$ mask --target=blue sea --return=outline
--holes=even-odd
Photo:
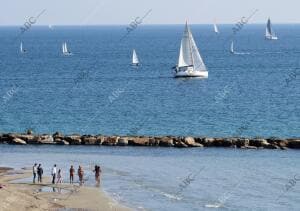
[[[18,37],[20,29],[16,27],[0,27],[0,132],[25,132],[28,128],[37,133],[52,133],[59,131],[65,134],[154,135],[235,136],[300,137],[300,69],[300,25],[273,25],[280,40],[271,42],[264,39],[265,25],[247,25],[232,38],[232,25],[219,25],[220,35],[215,35],[211,25],[192,25],[191,29],[209,72],[209,79],[175,79],[171,69],[177,62],[184,25],[141,25],[121,40],[126,33],[126,26],[54,26],[52,31],[47,27],[33,27]],[[16,168],[29,167],[35,162],[42,163],[46,174],[50,175],[50,168],[55,162],[66,172],[70,164],[84,166],[89,185],[93,185],[92,165],[101,164],[103,171],[102,189],[118,201],[137,210],[300,210],[300,156],[298,151],[214,149],[187,149],[80,146],[22,146],[0,145],[0,166],[10,166]],[[130,65],[133,48],[136,50],[142,65],[136,68]],[[68,57],[61,55],[61,44],[66,41],[73,55]],[[233,38],[236,51],[246,55],[233,55],[229,53],[230,44]],[[18,53],[21,40],[27,52],[23,54]],[[288,183],[296,178],[296,184],[288,189]]]
[[[38,133],[50,133],[58,131],[68,134],[75,133],[118,135],[135,134],[148,135],[259,136],[300,137],[300,91],[299,87],[300,25],[275,25],[274,29],[279,37],[278,41],[266,41],[264,37],[265,25],[246,25],[233,37],[236,51],[250,53],[249,55],[231,55],[229,51],[232,35],[232,25],[219,25],[221,33],[217,36],[210,25],[192,25],[191,29],[209,72],[209,79],[175,79],[171,69],[177,62],[184,25],[141,25],[123,39],[127,32],[125,26],[82,26],[56,27],[52,30],[47,27],[32,27],[21,36],[19,27],[0,27],[0,96],[1,108],[0,129],[4,132],[23,132],[30,129]],[[136,49],[142,65],[136,69],[131,66],[132,49]],[[62,56],[61,46],[66,41],[73,56]],[[20,54],[19,49],[21,40],[28,53]]]

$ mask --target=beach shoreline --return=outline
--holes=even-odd
[[[30,130],[27,134],[17,133],[4,133],[0,134],[0,144],[6,144],[25,145],[30,144],[37,145],[41,144],[56,145],[83,145],[110,146],[130,146],[165,147],[187,148],[192,147],[224,147],[246,149],[280,149],[284,150],[289,149],[300,149],[300,138],[274,138],[276,137],[264,138],[228,137],[214,138],[210,137],[170,136],[117,136],[95,135],[80,135],[76,134],[70,135],[64,135],[58,132],[52,134],[42,134],[44,135],[34,134]]]
[[[11,169],[13,168],[0,167],[0,183],[1,187],[0,192],[0,210],[6,211],[23,210],[64,210],[68,209],[93,210],[108,210],[129,211],[131,209],[121,205],[113,199],[108,197],[103,191],[97,188],[65,184],[58,184],[52,185],[49,178],[45,177],[45,182],[41,184],[21,183],[13,182],[17,180],[27,178],[31,176],[31,170],[24,170],[16,171]],[[53,192],[52,189],[57,191]],[[46,191],[42,190],[46,189]]]

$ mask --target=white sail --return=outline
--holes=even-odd
[[[202,58],[200,54],[196,44],[194,40],[193,36],[190,30],[189,30],[191,46],[191,50],[193,61],[194,71],[205,71],[207,70]]]
[[[192,66],[193,64],[191,52],[190,40],[189,35],[189,31],[187,23],[186,24],[183,36],[181,41],[180,52],[179,56],[178,67],[183,67]]]
[[[273,31],[271,22],[270,18],[269,18],[267,23],[265,36],[266,38],[267,39],[272,40],[276,40],[278,39],[274,31]]]
[[[65,46],[63,42],[62,47],[62,52],[64,55],[65,51]]]
[[[187,67],[192,66],[195,72],[196,71],[206,71],[206,67],[202,59],[195,42],[192,34],[187,24],[186,22],[186,24],[182,40],[181,41],[180,53],[179,56],[178,67]]]
[[[23,45],[21,41],[20,48],[20,52],[23,53]]]
[[[234,53],[234,42],[232,40],[231,45],[230,51],[233,55]]]
[[[214,25],[214,32],[218,34],[219,32],[216,22],[215,20]]]
[[[65,53],[68,53],[67,43],[65,41]]]
[[[139,60],[135,50],[134,48],[133,53],[132,60],[132,64],[136,65],[139,64]]]

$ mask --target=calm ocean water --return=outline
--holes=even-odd
[[[0,27],[0,95],[1,107],[0,130],[7,132],[22,132],[30,128],[39,133],[46,133],[58,131],[65,133],[139,134],[158,135],[170,134],[179,135],[232,136],[234,135],[257,136],[299,137],[300,125],[300,107],[299,70],[300,42],[300,25],[274,25],[279,38],[277,42],[269,42],[264,40],[265,25],[248,25],[238,33],[235,39],[235,47],[237,52],[249,52],[251,55],[229,55],[230,36],[232,32],[230,25],[220,25],[221,34],[217,36],[212,31],[212,26],[198,25],[191,26],[196,41],[209,71],[209,78],[205,80],[194,79],[188,80],[176,79],[172,77],[171,67],[177,63],[180,42],[183,31],[183,24],[174,26],[140,26],[121,42],[120,38],[126,33],[126,26],[70,27],[54,27],[53,31],[45,27],[34,27],[23,35],[20,39],[14,40],[20,29],[16,27]],[[135,48],[143,65],[137,69],[130,66],[132,49]],[[68,44],[68,48],[75,54],[70,57],[62,57],[61,52],[61,45],[65,40]],[[28,52],[21,56],[18,51],[21,39]]]
[[[129,147],[63,146],[22,146],[0,145],[0,166],[11,166],[17,168],[31,165],[36,161],[43,164],[45,175],[50,176],[51,166],[55,163],[66,173],[72,163],[77,168],[79,164],[83,165],[86,173],[87,184],[94,185],[94,179],[92,169],[93,164],[101,164],[103,172],[102,188],[110,195],[120,202],[138,210],[172,210],[176,211],[193,210],[232,210],[237,211],[244,210],[279,211],[300,209],[300,156],[299,151],[291,150],[286,151],[268,150],[201,149],[189,149]],[[286,186],[293,178],[297,179],[296,184],[286,191]],[[67,174],[64,179],[67,180]]]

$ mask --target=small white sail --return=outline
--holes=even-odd
[[[26,51],[27,50],[23,48],[23,43],[21,41],[20,46],[20,53],[25,53]]]
[[[68,50],[67,44],[65,41],[62,45],[62,51],[63,55],[68,56],[74,55]]]
[[[133,50],[132,63],[134,65],[138,65],[139,64],[139,60],[137,55],[135,49]]]
[[[265,37],[266,39],[271,40],[277,40],[278,38],[275,33],[273,29],[272,30],[272,26],[270,18],[269,18],[267,22]]]
[[[250,53],[248,52],[236,52],[234,49],[234,41],[232,41],[231,44],[230,49],[230,53],[236,55],[250,55]]]
[[[67,47],[67,43],[65,42],[64,46],[65,44],[65,53],[68,53],[69,52]]]
[[[219,34],[219,30],[217,26],[216,21],[214,23],[214,32],[217,34]]]
[[[230,53],[234,54],[235,53],[234,50],[234,42],[232,40],[231,44]]]
[[[63,43],[62,46],[62,53],[65,54],[66,53],[65,48],[65,43]]]

